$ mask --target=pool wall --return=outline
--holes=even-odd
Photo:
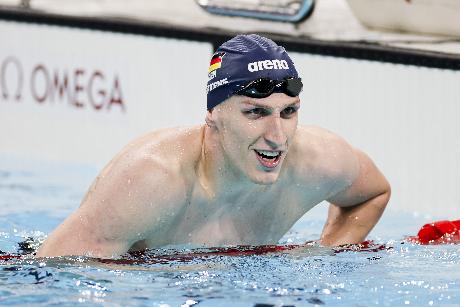
[[[95,165],[100,168],[132,138],[157,128],[200,124],[204,122],[206,99],[205,95],[206,73],[210,55],[217,44],[227,38],[229,34],[199,33],[185,30],[122,26],[105,29],[104,23],[81,23],[80,27],[64,22],[48,22],[36,16],[13,18],[0,14],[0,70],[0,153],[46,160],[73,161]],[[460,166],[456,160],[460,153],[460,125],[458,120],[460,89],[460,59],[433,55],[421,55],[416,52],[333,45],[324,46],[305,41],[273,36],[290,51],[305,83],[299,123],[323,126],[343,136],[352,144],[368,153],[389,179],[393,188],[391,209],[414,212],[445,218],[460,218],[460,197],[456,187],[460,177]]]

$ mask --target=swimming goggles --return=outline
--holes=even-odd
[[[235,92],[236,95],[241,95],[253,98],[264,98],[270,96],[274,92],[279,92],[284,93],[289,96],[294,97],[298,96],[302,90],[303,86],[300,78],[287,78],[281,81],[277,80],[273,80],[268,78],[261,78],[252,81]]]

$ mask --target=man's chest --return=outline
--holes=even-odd
[[[249,245],[272,244],[276,243],[292,226],[299,218],[320,201],[318,197],[310,197],[302,191],[285,188],[252,197],[241,197],[225,201],[215,201],[200,197],[192,198],[185,209],[182,216],[177,221],[170,233],[172,244],[182,244],[186,243],[203,244],[210,246],[233,245]]]

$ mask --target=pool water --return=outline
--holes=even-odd
[[[325,305],[358,306],[380,305],[385,306],[411,305],[416,306],[460,306],[460,245],[422,246],[404,242],[404,236],[416,234],[421,225],[438,218],[415,213],[398,213],[390,207],[369,237],[377,243],[384,244],[389,248],[375,252],[369,251],[335,253],[315,245],[295,252],[247,256],[224,256],[196,257],[185,261],[177,259],[126,265],[111,263],[102,263],[83,257],[67,257],[44,260],[30,259],[0,262],[0,305],[73,305],[81,303],[92,305],[117,306],[121,305],[156,306],[303,306]],[[96,167],[74,163],[38,161],[0,156],[0,250],[9,253],[21,252],[18,243],[30,237],[37,241],[41,240],[77,207],[87,188],[97,173]],[[319,238],[326,214],[326,205],[321,205],[301,219],[279,243],[299,243]],[[152,255],[170,252],[174,248],[184,253],[194,251],[192,246],[179,246],[160,251],[151,251]]]

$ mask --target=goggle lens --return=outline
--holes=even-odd
[[[301,92],[303,88],[303,84],[300,78],[296,78],[298,79],[290,79],[286,80],[285,84],[286,88],[285,89],[285,93],[289,96],[294,97],[298,96]]]
[[[257,97],[266,95],[270,95],[273,91],[275,86],[275,82],[273,80],[265,79],[258,82],[253,83],[252,86],[246,89],[246,92]]]
[[[270,96],[274,92],[280,92],[284,93],[289,96],[294,97],[298,96],[302,90],[303,86],[300,78],[291,78],[280,81],[264,78],[252,81],[234,94],[247,96],[253,98],[264,98]]]

